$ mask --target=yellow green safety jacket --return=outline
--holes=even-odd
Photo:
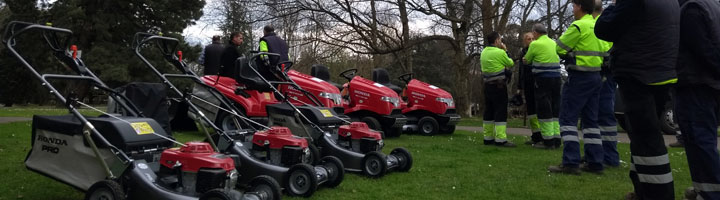
[[[566,68],[569,70],[589,72],[600,72],[603,61],[603,57],[607,54],[607,44],[595,36],[594,27],[596,21],[589,13],[580,19],[573,22],[557,41],[557,53],[564,58],[566,58]]]
[[[509,58],[505,50],[492,46],[488,46],[483,49],[480,56],[481,64],[481,68],[485,82],[505,79],[505,68],[513,66],[514,64],[513,60]]]
[[[560,77],[560,60],[556,52],[556,48],[557,46],[556,42],[551,39],[546,35],[543,35],[534,41],[530,43],[528,51],[525,55],[524,60],[532,66],[532,72],[535,76],[542,77]]]

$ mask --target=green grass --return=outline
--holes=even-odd
[[[482,117],[465,117],[461,119],[461,121],[456,125],[459,126],[471,126],[482,127],[483,125],[483,121]],[[508,118],[508,120],[507,127],[518,128],[526,128],[526,124],[524,127],[523,123],[523,119],[521,118]]]
[[[344,182],[335,189],[323,188],[314,194],[313,199],[622,199],[623,195],[633,189],[628,176],[629,148],[628,144],[620,144],[619,148],[623,162],[620,168],[607,169],[604,176],[585,174],[581,176],[550,174],[546,171],[546,166],[560,164],[562,151],[558,150],[538,150],[525,146],[514,148],[504,148],[482,145],[482,135],[475,133],[462,131],[458,131],[453,135],[444,135],[429,137],[414,135],[405,135],[387,140],[384,152],[388,153],[395,147],[403,146],[410,150],[414,157],[414,165],[410,173],[391,173],[381,179],[370,179],[354,174],[346,175]],[[30,148],[30,122],[17,122],[0,125],[0,172],[0,199],[81,199],[84,195],[75,189],[26,170],[23,163],[25,157]],[[676,196],[681,197],[684,188],[691,185],[685,154],[681,149],[669,149],[675,180]],[[182,141],[198,140],[204,137],[199,133],[185,132],[174,135]],[[524,137],[510,137],[517,143],[523,143]]]
[[[0,107],[0,117],[25,117],[30,118],[34,115],[61,115],[69,113],[68,109],[64,108],[47,106],[40,106],[42,107],[34,106],[16,106],[12,107]],[[96,116],[101,113],[87,108],[81,108],[83,109],[78,109],[82,114],[87,115]],[[106,107],[102,106],[95,107],[105,112]]]

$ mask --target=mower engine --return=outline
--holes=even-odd
[[[384,146],[382,138],[380,133],[369,128],[367,124],[363,122],[353,122],[349,125],[343,125],[339,127],[338,134],[338,143],[342,146],[353,151],[362,153],[366,153],[374,151],[380,151]]]
[[[177,192],[193,196],[218,188],[230,189],[234,188],[237,182],[238,176],[234,161],[230,156],[215,152],[210,144],[203,142],[187,142],[184,147],[168,149],[162,152],[160,160],[161,168],[161,181],[172,188],[176,188]]]
[[[259,158],[263,158],[264,157],[267,163],[275,165],[288,167],[300,163],[307,163],[310,156],[310,152],[307,140],[301,137],[295,136],[291,133],[290,129],[286,127],[272,127],[268,130],[256,132],[252,137],[253,149]]]

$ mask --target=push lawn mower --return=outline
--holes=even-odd
[[[284,186],[286,192],[291,195],[308,197],[312,195],[319,185],[334,187],[342,182],[344,174],[342,162],[337,158],[330,156],[322,158],[315,167],[305,164],[311,155],[308,143],[305,138],[293,136],[289,129],[285,127],[268,127],[261,124],[254,124],[265,129],[260,131],[249,125],[249,119],[235,111],[239,110],[213,88],[203,83],[195,73],[191,71],[183,61],[181,52],[174,54],[177,45],[179,41],[173,38],[158,36],[145,33],[136,33],[134,41],[135,53],[166,85],[178,95],[183,96],[183,101],[189,106],[189,110],[195,114],[197,118],[214,129],[217,134],[215,138],[206,132],[211,144],[217,143],[219,151],[237,155],[242,165],[237,166],[241,176],[269,175],[277,180]],[[154,44],[161,52],[164,58],[184,74],[163,74],[156,68],[142,55],[141,51],[145,44]],[[215,125],[213,121],[205,115],[203,110],[195,104],[206,103],[205,110],[209,107],[224,111],[233,116],[232,123],[238,127],[243,123],[243,127],[247,127],[251,130],[224,130]],[[199,98],[189,89],[183,93],[168,78],[179,78],[192,80],[195,84],[195,94],[202,93],[205,99]],[[240,185],[250,183],[240,181]]]
[[[272,91],[276,97],[280,99],[282,103],[266,105],[267,113],[271,113],[268,124],[288,127],[294,134],[303,136],[311,141],[313,149],[317,148],[321,155],[338,157],[343,163],[346,170],[354,172],[362,172],[369,177],[379,177],[384,175],[388,170],[407,171],[412,167],[412,158],[409,152],[403,148],[394,149],[390,155],[385,155],[379,152],[383,145],[378,132],[370,130],[366,124],[359,122],[351,123],[338,116],[333,109],[322,107],[317,97],[301,88],[289,78],[288,73],[292,66],[292,62],[286,62],[270,67],[258,67],[257,59],[261,56],[277,56],[277,54],[258,52],[251,59],[241,58],[235,63],[240,72],[237,78],[246,90],[255,90]],[[277,89],[277,85],[290,85],[296,91],[300,91],[311,99],[312,105],[305,103],[301,106],[297,106],[291,103],[289,99]]]
[[[405,74],[397,78],[406,84],[405,88],[403,89],[391,83],[387,70],[383,68],[377,68],[372,71],[373,81],[386,86],[401,95],[403,100],[401,104],[402,112],[408,119],[406,124],[403,129],[408,130],[417,131],[423,135],[432,135],[438,133],[453,133],[457,124],[461,118],[456,111],[452,95],[446,91],[436,86],[412,78],[412,73]]]
[[[85,199],[157,199],[180,200],[207,199],[279,199],[279,186],[271,177],[259,176],[251,180],[249,192],[243,194],[233,189],[238,178],[233,156],[217,153],[210,148],[207,143],[193,143],[179,144],[181,148],[172,148],[174,140],[156,121],[142,116],[138,109],[127,98],[109,88],[85,67],[75,48],[68,52],[68,45],[72,37],[70,30],[21,22],[10,22],[5,29],[3,42],[11,53],[28,69],[36,76],[55,98],[66,106],[71,114],[63,116],[33,116],[32,129],[32,147],[25,160],[25,164],[28,169],[86,192]],[[52,50],[55,57],[79,75],[41,74],[15,50],[18,36],[31,30],[41,30],[44,39]],[[83,103],[72,95],[63,96],[49,80],[88,81],[93,87],[106,92],[120,105],[129,116],[118,116],[106,113]],[[82,105],[105,114],[98,117],[87,117],[80,114],[75,105]]]

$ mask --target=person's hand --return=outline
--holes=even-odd
[[[507,49],[504,43],[500,42],[499,42],[497,46],[499,46],[497,47],[507,51]]]

